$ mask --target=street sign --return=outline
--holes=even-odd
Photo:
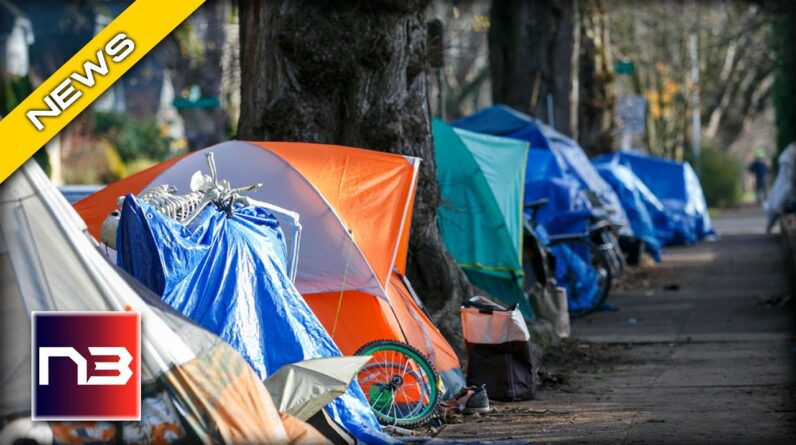
[[[646,104],[646,100],[643,96],[637,95],[626,95],[617,97],[616,106],[616,116],[617,126],[620,133],[633,134],[643,134],[645,130]]]

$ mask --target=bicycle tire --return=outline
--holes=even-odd
[[[608,230],[603,230],[593,233],[590,237],[591,242],[602,248],[611,267],[612,275],[613,278],[618,278],[623,274],[626,264],[624,255],[619,246],[618,240],[614,234],[614,233]]]
[[[613,274],[611,262],[606,253],[600,246],[586,239],[568,239],[566,240],[554,241],[550,243],[550,247],[562,245],[575,245],[586,246],[590,252],[590,256],[593,266],[599,275],[598,288],[598,296],[593,304],[585,308],[570,312],[575,317],[586,315],[593,312],[603,304],[605,303],[610,292],[613,280]],[[580,296],[576,292],[577,287],[573,285],[569,288],[576,293],[570,297],[575,301],[579,300]],[[571,250],[576,251],[576,249]]]
[[[389,340],[378,340],[366,344],[356,351],[354,355],[371,355],[375,357],[358,372],[357,379],[378,421],[382,424],[410,428],[422,426],[428,423],[436,414],[441,395],[440,390],[437,385],[438,374],[432,363],[422,352],[405,343]],[[400,389],[404,398],[420,397],[419,403],[412,407],[410,402],[404,401],[403,406],[410,405],[405,411],[400,408],[401,403],[396,401]],[[413,383],[406,383],[407,376],[417,381],[417,394],[407,394],[406,386]],[[384,401],[389,401],[390,405],[385,411]],[[397,374],[401,383],[395,383]],[[378,370],[387,372],[374,374]],[[411,366],[412,361],[416,364]]]
[[[627,267],[627,263],[625,255],[620,246],[618,236],[612,232],[607,232],[604,236],[611,249],[611,254],[615,259],[617,268],[613,274],[613,278],[619,278],[625,271]]]

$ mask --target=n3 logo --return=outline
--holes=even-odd
[[[140,420],[141,395],[140,316],[137,312],[34,312],[32,326],[32,420]]]
[[[125,385],[133,375],[133,371],[129,366],[134,359],[124,347],[88,347],[91,356],[115,356],[119,359],[113,362],[101,361],[95,361],[95,370],[102,370],[115,371],[119,374],[112,376],[94,376],[88,377],[87,366],[88,362],[78,351],[71,347],[39,347],[39,385],[49,385],[49,363],[51,357],[69,357],[77,367],[77,385]]]

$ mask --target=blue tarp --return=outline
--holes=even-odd
[[[528,141],[531,148],[526,169],[526,202],[533,201],[527,194],[529,183],[542,176],[546,179],[555,177],[576,182],[582,189],[591,191],[605,208],[610,210],[607,216],[613,222],[624,226],[629,235],[630,230],[629,223],[618,197],[610,185],[605,182],[596,170],[583,150],[576,142],[537,120],[504,105],[498,105],[486,108],[453,123],[454,126],[477,132],[514,138]],[[553,155],[555,159],[543,159],[544,164],[540,167],[536,164],[541,160],[534,154],[538,150],[545,150]]]
[[[129,194],[124,201],[117,237],[118,264],[152,290],[162,296],[163,300],[205,328],[218,335],[239,351],[263,380],[284,365],[312,358],[340,356],[341,352],[286,275],[286,251],[283,234],[274,216],[260,207],[237,207],[232,218],[212,206],[208,207],[187,227],[154,211],[150,206]],[[327,411],[359,439],[367,443],[382,443],[390,440],[381,430],[359,385],[354,381],[346,393],[326,407]]]
[[[614,161],[630,168],[664,206],[670,223],[668,228],[662,228],[656,223],[659,238],[667,245],[678,244],[692,244],[715,233],[710,220],[704,195],[698,177],[688,162],[682,163],[632,152],[623,152],[601,157],[598,162]]]
[[[619,197],[635,235],[644,241],[646,250],[651,254],[656,261],[660,261],[660,253],[661,241],[658,236],[659,231],[656,227],[656,221],[664,240],[671,231],[669,219],[666,215],[663,206],[638,177],[627,167],[616,162],[601,162],[595,161],[595,166],[603,178],[612,186]]]
[[[544,198],[548,199],[548,203],[537,211],[536,222],[544,226],[548,234],[555,235],[585,232],[587,228],[588,219],[595,214],[588,201],[580,189],[569,181],[559,178],[551,178],[536,181],[526,184],[526,198],[530,193],[530,199],[526,199],[526,202],[532,202]]]
[[[598,291],[598,283],[599,277],[597,272],[590,264],[590,252],[586,249],[579,249],[569,244],[558,244],[550,247],[551,251],[556,259],[555,277],[558,285],[566,289],[568,300],[568,311],[574,312],[593,307],[596,300],[599,296]],[[543,225],[537,224],[534,228],[534,234],[537,240],[544,245],[549,245],[549,233]],[[572,298],[577,295],[577,299]]]
[[[590,252],[582,246],[578,246],[567,244],[559,244],[551,247],[551,251],[556,258],[556,280],[558,284],[566,289],[568,298],[568,310],[573,313],[594,307],[600,296],[598,286],[599,275],[590,262]],[[577,299],[571,297],[577,294]],[[570,278],[577,277],[577,279]]]

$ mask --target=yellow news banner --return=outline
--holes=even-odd
[[[95,100],[146,54],[202,4],[205,0],[136,0],[104,29],[12,111],[0,121],[0,182],[2,182]]]

